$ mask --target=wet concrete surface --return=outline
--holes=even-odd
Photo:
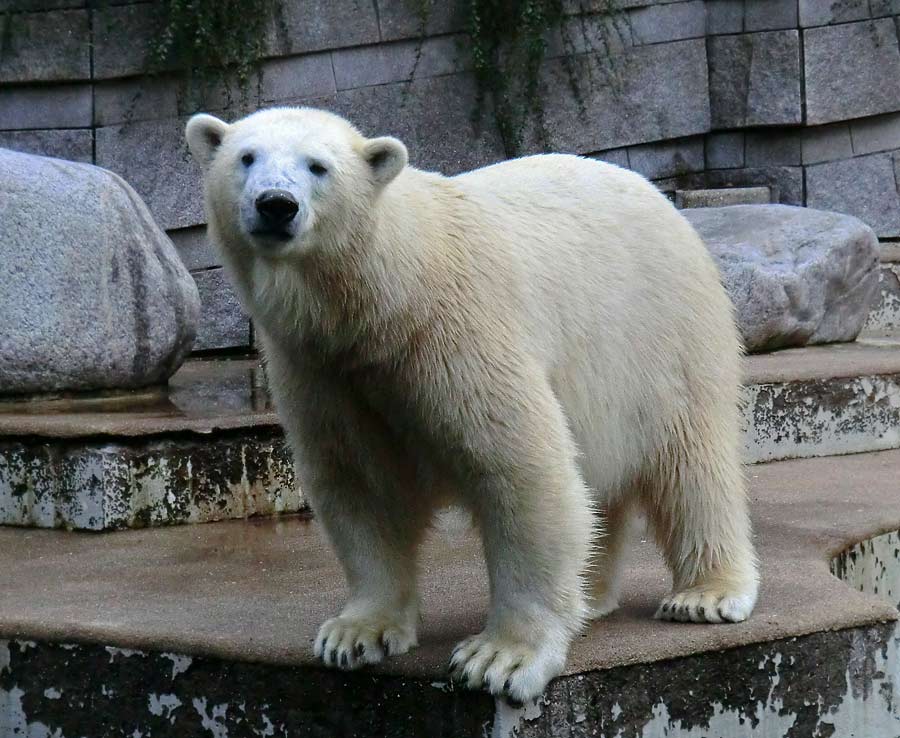
[[[47,642],[80,642],[272,664],[314,666],[310,647],[318,625],[338,610],[345,595],[343,577],[315,521],[294,517],[90,535],[57,531],[1,529],[0,538],[0,637]],[[852,544],[879,533],[900,528],[900,450],[843,457],[781,462],[750,467],[751,501],[762,568],[760,605],[748,622],[735,625],[701,625],[657,622],[650,618],[669,581],[652,544],[636,538],[626,571],[622,610],[595,624],[574,642],[567,673],[581,673],[897,619],[897,610],[876,596],[856,591],[829,573],[830,559]],[[452,645],[483,625],[488,601],[480,548],[472,535],[433,534],[420,563],[424,611],[419,648],[374,671],[404,676],[442,678]]]
[[[0,401],[0,438],[30,436],[68,438],[99,436],[130,437],[178,432],[207,433],[216,430],[279,426],[278,420],[265,389],[258,360],[250,357],[188,361],[171,379],[168,387],[98,396]],[[900,337],[884,337],[860,342],[793,349],[749,356],[745,361],[745,384],[779,383],[865,376],[900,374]]]

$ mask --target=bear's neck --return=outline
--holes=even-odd
[[[448,204],[440,183],[445,180],[412,170],[404,173],[382,193],[370,223],[333,251],[340,257],[313,256],[299,264],[259,264],[254,271],[256,302],[265,333],[301,346],[369,362],[395,359],[433,318],[435,296],[446,293],[440,283],[452,278],[453,267],[442,244],[447,238],[434,236],[437,231],[446,233],[445,213]]]

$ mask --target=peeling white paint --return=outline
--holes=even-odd
[[[519,726],[523,720],[528,721],[541,717],[543,697],[521,707],[511,707],[505,699],[495,698],[495,713],[491,738],[514,738],[518,733]]]
[[[105,649],[110,655],[110,663],[113,663],[116,657],[120,656],[124,658],[128,658],[136,656],[146,658],[147,654],[141,651],[132,649],[122,648],[111,646],[106,646]]]
[[[209,714],[207,714],[207,698],[194,698],[191,703],[201,719],[201,724],[203,728],[210,732],[211,738],[229,738],[228,726],[224,722],[227,716],[228,704],[224,703],[212,706]]]
[[[171,653],[163,653],[162,657],[166,658],[172,661],[172,679],[174,680],[178,675],[187,671],[193,662],[193,657]]]
[[[57,700],[61,698],[62,692],[54,687],[50,687],[44,690],[44,697],[51,700]]]
[[[158,695],[151,693],[148,697],[148,708],[151,714],[157,716],[161,716],[165,715],[173,725],[175,722],[174,711],[183,704],[179,698],[173,694],[164,694]]]
[[[750,464],[789,458],[804,458],[900,448],[900,376],[866,376],[844,380],[830,380],[822,385],[834,391],[841,400],[827,406],[817,405],[805,392],[803,383],[749,385],[743,388],[743,413],[742,424],[744,460]]]

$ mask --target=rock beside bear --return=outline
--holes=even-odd
[[[612,165],[572,156],[546,155],[518,159],[450,178],[409,167],[405,145],[391,137],[365,138],[347,120],[323,111],[300,108],[261,111],[230,125],[208,115],[193,116],[185,132],[192,152],[203,168],[210,233],[262,340],[273,397],[295,457],[300,482],[344,569],[351,596],[342,611],[321,625],[313,650],[329,666],[351,669],[406,651],[417,644],[416,549],[438,509],[449,504],[469,509],[482,537],[492,596],[484,630],[460,642],[450,657],[452,676],[461,683],[522,701],[537,697],[563,669],[572,639],[588,620],[612,612],[618,604],[622,555],[632,517],[643,510],[673,575],[672,589],[656,613],[662,619],[713,623],[741,621],[749,616],[757,596],[757,575],[739,453],[740,348],[731,306],[709,253],[692,227],[646,179]]]
[[[199,315],[199,298],[195,283],[182,264],[172,244],[133,189],[118,176],[98,167],[0,149],[0,336],[0,394],[135,388],[165,381],[178,368],[191,349]]]

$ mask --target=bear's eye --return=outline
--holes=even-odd
[[[309,171],[314,175],[318,177],[322,176],[326,174],[328,170],[325,166],[318,162],[311,162],[309,165]]]
[[[254,163],[255,159],[254,155],[251,153],[245,153],[241,158],[242,163],[246,167],[250,167]]]

